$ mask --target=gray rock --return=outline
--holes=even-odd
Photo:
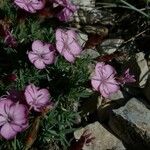
[[[112,114],[109,121],[109,125],[110,127],[114,132],[116,134],[127,144],[129,145],[129,148],[134,149],[143,149],[145,150],[150,149],[150,110],[141,102],[135,98],[133,98],[131,99],[126,104],[126,105],[118,109],[113,110]]]
[[[79,32],[78,35],[78,40],[80,44],[80,46],[81,44],[83,48],[85,44],[88,39],[88,35],[81,32]]]
[[[75,131],[74,135],[76,139],[79,139],[85,130],[87,129],[93,134],[91,135],[95,137],[94,141],[88,145],[89,146],[84,145],[83,150],[124,150],[126,149],[120,140],[113,135],[102,126],[99,122],[95,122],[95,123],[90,124],[84,128],[83,128],[79,130]]]
[[[98,57],[99,56],[101,55],[96,51],[96,48],[95,50],[91,49],[87,49],[83,51],[82,54],[84,56],[91,56],[89,57],[93,59]]]
[[[101,45],[101,49],[108,54],[111,54],[115,52],[124,41],[123,39],[108,39],[104,41]]]
[[[89,10],[93,9],[95,6],[95,0],[71,0],[73,3],[79,6],[80,6],[80,8],[84,9]]]
[[[145,54],[142,52],[136,54],[136,58],[138,65],[140,69],[139,82],[140,87],[144,87],[147,81],[148,77],[149,70],[146,59],[144,58]]]
[[[111,94],[109,99],[112,101],[113,99],[113,101],[117,100],[124,99],[124,96],[122,91],[120,90],[115,93]]]

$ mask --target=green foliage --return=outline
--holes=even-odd
[[[61,144],[63,147],[63,149],[67,149],[69,142],[66,138],[66,134],[68,134],[74,131],[75,130],[71,127],[73,126],[76,115],[76,113],[72,111],[64,110],[57,108],[57,110],[55,110],[48,114],[43,121],[41,125],[42,127],[39,134],[40,134],[40,136],[35,144],[36,147],[36,143],[38,146],[40,142],[41,143],[41,147],[44,147],[46,144],[47,146],[49,145],[53,142],[55,142],[59,145]]]

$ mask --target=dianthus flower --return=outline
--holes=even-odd
[[[126,83],[132,83],[136,81],[135,78],[135,76],[130,74],[129,72],[129,68],[126,70],[125,71],[121,79],[122,79],[121,82],[121,83],[125,84]]]
[[[36,13],[37,10],[41,10],[45,5],[45,0],[15,0],[14,3],[21,8],[31,13]]]
[[[70,62],[74,62],[76,57],[79,56],[80,52],[81,54],[82,48],[77,39],[77,35],[75,31],[73,30],[67,30],[57,29],[56,32],[56,48],[59,53],[63,56],[64,56],[66,60]]]
[[[36,111],[40,112],[51,103],[51,97],[49,91],[46,89],[41,89],[32,84],[31,84],[27,86],[25,90],[25,97],[28,104],[32,108]]]
[[[37,40],[33,42],[32,45],[32,51],[29,51],[28,53],[28,57],[31,62],[31,64],[32,62],[37,69],[42,69],[46,68],[46,65],[54,63],[55,59],[55,49],[52,44],[43,43],[42,41],[38,40]]]
[[[103,97],[107,98],[112,94],[116,92],[120,89],[119,84],[115,79],[116,72],[114,68],[110,65],[107,64],[107,65],[102,62],[103,63],[97,63],[95,69],[95,71],[92,77],[91,82],[92,86],[94,89],[95,90],[100,92]]]
[[[17,134],[17,133],[22,131],[26,129],[28,126],[28,110],[26,106],[22,104],[16,103],[15,103],[9,99],[5,98],[1,98],[0,101],[0,135],[6,139],[8,140],[14,138]]]

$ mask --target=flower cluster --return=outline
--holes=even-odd
[[[78,41],[77,37],[77,33],[73,30],[69,30],[57,29],[56,32],[56,46],[57,50],[61,55],[65,57],[66,60],[70,62],[74,62],[76,57],[81,53],[82,49],[82,48]],[[32,42],[32,50],[27,53],[29,58],[30,62],[34,64],[34,66],[38,69],[42,69],[46,68],[47,65],[52,64],[55,62],[56,53],[55,52],[55,48],[52,44],[43,42],[44,41],[36,40]],[[68,21],[77,9],[77,6],[76,6],[68,0],[52,0],[51,3],[52,1],[54,7],[60,7],[62,8],[58,14],[55,16],[57,17],[62,21]],[[45,4],[46,4],[45,0],[15,0],[14,3],[21,8],[31,13],[36,13],[38,9],[39,10],[43,8],[44,8]]]
[[[37,87],[33,84],[28,84],[24,90],[19,92],[17,91],[11,91],[8,95],[4,97],[4,96],[0,98],[0,135],[4,138],[8,140],[14,138],[19,132],[23,132],[25,130],[29,127],[29,114],[32,114],[35,110],[37,115],[42,112],[47,108],[52,107],[52,98],[49,92],[46,88],[40,89],[42,88]],[[27,51],[28,59],[36,68],[40,70],[45,69],[49,65],[55,64],[56,60],[57,55],[61,55],[70,63],[74,63],[76,59],[80,56],[83,48],[78,40],[78,35],[76,31],[72,29],[67,29],[57,28],[55,34],[56,42],[55,44],[44,42],[46,41],[36,40],[32,41],[31,50]],[[129,74],[129,69],[126,70],[122,76],[118,77],[116,71],[110,64],[106,64],[103,62],[98,62],[95,67],[94,73],[92,74],[91,81],[92,86],[94,90],[99,92],[104,98],[109,98],[110,95],[116,92],[120,89],[120,86],[126,83],[130,83],[135,82],[134,76]],[[54,7],[61,8],[59,12],[55,16],[61,21],[69,21],[72,16],[77,9],[77,6],[76,6],[68,0],[50,0]],[[14,3],[19,7],[30,13],[35,13],[44,8],[46,4],[46,0],[14,0]],[[18,43],[14,37],[11,32],[6,30],[5,33],[4,43],[11,47],[13,47]],[[16,80],[16,76],[10,75],[8,77],[12,80]]]
[[[56,56],[56,50],[60,53],[60,55],[64,56],[66,60],[73,63],[75,60],[75,58],[79,56],[82,51],[82,48],[77,39],[77,33],[73,30],[69,30],[57,29],[56,32],[56,49],[55,51],[55,47],[51,44],[45,43],[39,40],[34,41],[32,44],[32,51],[30,51],[26,54],[28,54],[28,57],[31,63],[33,63],[36,68],[38,69],[42,69],[46,68],[47,65],[52,64],[55,62]]]
[[[28,128],[29,124],[29,112],[32,108],[36,111],[38,112],[42,112],[44,109],[45,108],[51,105],[51,97],[49,91],[46,89],[41,89],[32,84],[31,84],[26,87],[24,94],[21,92],[16,91],[12,92],[5,98],[0,98],[0,135],[6,139],[8,140],[14,138],[17,134],[18,133],[23,131]],[[25,98],[21,100],[19,99],[22,97],[24,96]]]

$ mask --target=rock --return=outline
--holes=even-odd
[[[95,50],[91,49],[87,49],[83,51],[82,54],[84,56],[90,56],[90,58],[94,59],[98,57],[99,56],[101,55]]]
[[[122,91],[120,90],[115,93],[111,94],[110,98],[109,98],[111,101],[114,100],[112,101],[117,100],[124,99],[124,95]]]
[[[118,139],[103,127],[99,122],[95,122],[95,123],[90,124],[84,128],[78,130],[74,132],[75,139],[80,139],[81,136],[86,129],[87,129],[93,134],[91,135],[95,137],[95,138],[92,143],[91,142],[88,146],[84,145],[83,150],[113,150],[111,149],[116,150],[124,150],[126,149],[120,140]]]
[[[94,8],[95,6],[95,0],[71,0],[72,2],[78,6],[81,6],[79,7],[86,10],[90,10]]]
[[[103,25],[103,26],[108,25],[114,26],[115,22],[115,14],[111,11],[107,9],[108,10],[103,10],[99,9],[96,7],[95,6],[95,0],[72,0],[74,4],[75,3],[78,7],[79,5],[79,8],[74,14],[73,18],[72,18],[70,23],[73,25],[74,25],[78,27],[79,29],[79,25],[77,26],[77,24],[80,24],[80,27],[81,25],[83,29],[85,25],[90,25],[95,26],[96,24],[99,28],[100,27]]]
[[[83,48],[85,44],[88,39],[88,35],[81,32],[79,32],[78,35],[78,39],[80,43],[80,46],[81,44]]]
[[[119,47],[120,45],[121,47],[121,43],[122,44],[124,40],[122,39],[108,39],[106,40],[101,44],[101,48],[105,53],[110,54],[114,53]]]
[[[112,113],[109,121],[109,125],[110,127],[114,132],[116,134],[127,144],[128,144],[130,149],[143,149],[145,150],[150,149],[150,110],[141,102],[135,98],[131,98],[126,104],[126,105],[118,109],[114,109]]]
[[[142,52],[136,54],[136,58],[138,65],[140,69],[139,82],[140,87],[144,87],[147,81],[148,77],[149,70],[148,67],[146,59],[143,57],[146,55]]]

